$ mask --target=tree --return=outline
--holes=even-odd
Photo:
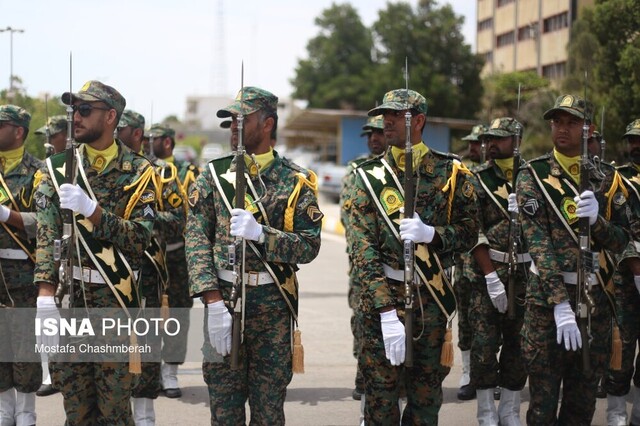
[[[583,14],[573,27],[571,39],[568,48],[570,53],[569,74],[563,86],[566,90],[582,95],[584,88],[584,71],[588,70],[587,96],[596,106],[596,123],[601,126],[600,113],[605,107],[605,134],[607,141],[607,159],[624,160],[620,154],[616,159],[614,153],[621,153],[621,138],[625,131],[626,125],[640,116],[640,34],[637,23],[640,22],[640,3],[636,0],[597,0],[593,9],[585,9]]]
[[[371,58],[372,44],[370,31],[364,26],[356,10],[350,4],[338,5],[334,4],[329,8],[324,10],[321,16],[315,19],[316,25],[320,27],[320,34],[308,42],[307,47],[309,59],[300,60],[296,69],[296,74],[291,82],[294,88],[293,96],[299,99],[307,99],[309,107],[353,109],[370,109],[376,94],[370,93],[370,83],[366,77],[370,72],[373,63]]]

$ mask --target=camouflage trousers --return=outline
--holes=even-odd
[[[380,322],[379,312],[363,313],[363,342],[360,362],[365,383],[365,424],[370,425],[400,425],[401,414],[397,402],[401,394],[403,379],[406,389],[407,405],[402,416],[402,424],[421,424],[434,425],[438,423],[438,414],[443,400],[442,383],[451,369],[440,364],[440,357],[446,329],[446,319],[432,298],[421,286],[421,295],[423,306],[423,314],[417,305],[414,309],[414,326],[415,336],[422,335],[413,345],[414,366],[410,368],[392,366],[386,357]],[[399,316],[404,322],[404,308],[396,307]]]
[[[591,317],[590,372],[584,372],[582,366],[582,350],[574,351],[566,351],[563,344],[557,344],[557,334],[554,317],[553,306],[542,306],[527,304],[525,312],[523,332],[523,351],[529,377],[530,403],[527,413],[527,425],[590,425],[595,411],[597,382],[610,358],[610,339],[611,311],[604,292],[598,287],[591,292],[595,305],[595,312]],[[575,313],[575,286],[567,285],[572,307]],[[558,401],[562,396],[562,403],[558,414]],[[587,342],[583,335],[583,347]],[[563,391],[561,396],[560,391],[561,384]]]
[[[33,330],[34,322],[17,321],[16,315],[7,315],[10,308],[0,308],[0,336],[2,359],[14,359],[14,362],[0,362],[0,393],[15,387],[18,392],[27,393],[35,392],[40,386],[42,379],[42,368],[39,356],[33,354],[36,341]],[[37,289],[32,283],[23,287],[10,289],[10,299],[3,287],[0,293],[0,303],[17,308],[34,308],[33,318],[35,319],[35,312]]]
[[[455,269],[454,289],[457,303],[458,327],[458,346],[461,351],[471,350],[473,328],[469,320],[469,310],[471,294],[471,288],[472,284],[468,279],[458,272],[458,268]]]
[[[352,314],[350,319],[351,329],[353,337],[353,354],[357,361],[358,360],[361,349],[361,333],[362,321],[358,311],[358,307],[361,285],[358,283],[351,277],[349,281],[348,299],[350,308],[352,309]],[[357,366],[355,382],[355,388],[361,391],[364,391],[364,380],[362,376],[361,368],[358,361]]]
[[[522,303],[516,303],[515,319],[509,319],[506,313],[502,314],[494,307],[487,291],[487,287],[484,281],[472,285],[469,314],[473,335],[471,349],[471,383],[478,389],[487,389],[499,386],[514,391],[522,390],[527,379],[524,361],[521,350],[521,333],[524,317],[524,307]],[[516,287],[517,300],[523,300],[524,290],[524,278],[518,276],[515,282],[519,283]]]
[[[616,304],[622,342],[622,367],[619,371],[608,369],[603,380],[603,388],[609,394],[616,396],[623,396],[629,393],[632,378],[635,387],[640,387],[640,355],[636,355],[636,349],[640,340],[640,295],[634,284],[633,274],[627,272],[623,274],[616,273],[614,276]]]
[[[100,363],[72,363],[50,362],[49,367],[52,374],[52,383],[55,388],[60,390],[64,398],[64,407],[66,415],[66,425],[99,426],[134,426],[131,409],[130,400],[133,375],[129,373],[129,363],[106,362]]]
[[[184,246],[173,251],[167,253],[167,261],[169,272],[169,284],[167,290],[169,301],[170,308],[191,308],[193,305],[193,300],[190,295],[189,291],[188,270],[186,259]],[[162,359],[172,364],[179,364],[183,363],[186,355],[187,347],[187,332],[190,320],[188,310],[184,309],[180,309],[171,314],[172,317],[177,319],[180,323],[182,332],[174,336],[166,336],[163,338]]]
[[[205,317],[204,330],[205,334],[203,371],[204,379],[208,386],[211,416],[211,425],[246,425],[245,404],[248,398],[251,415],[250,424],[258,426],[276,426],[285,424],[284,405],[286,394],[286,389],[292,378],[291,316],[276,285],[270,284],[247,289],[247,300],[245,306],[244,336],[239,355],[240,369],[236,371],[230,369],[230,356],[221,358],[210,345]]]

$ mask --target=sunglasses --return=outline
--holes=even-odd
[[[100,107],[92,105],[88,103],[81,103],[83,104],[73,105],[73,108],[74,112],[78,112],[78,113],[81,117],[85,117],[85,118],[90,116],[92,112],[92,110],[99,110],[108,111],[112,108],[104,107]]]

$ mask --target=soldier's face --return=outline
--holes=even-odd
[[[550,121],[552,136],[552,140],[556,149],[563,154],[571,157],[580,155],[581,151],[582,133],[582,128],[585,121],[578,117],[563,111],[558,111]]]
[[[245,116],[243,120],[243,144],[245,151],[249,154],[260,154],[268,151],[271,146],[270,142],[270,128],[267,127],[267,119],[261,119],[261,113],[258,111]],[[237,149],[239,134],[237,116],[234,115],[232,120],[231,129],[232,133],[231,140],[231,146]]]
[[[21,144],[20,138],[18,133],[21,128],[7,121],[0,121],[0,151],[7,151],[19,148]]]
[[[481,160],[481,147],[482,143],[479,141],[470,141],[469,144],[468,152],[468,156],[470,160],[478,164]]]
[[[136,138],[134,131],[137,130],[130,126],[125,126],[127,127],[118,128],[118,138],[134,152],[139,153],[141,149],[142,142],[141,138]]]
[[[405,110],[385,110],[383,114],[384,120],[384,135],[387,145],[403,148],[406,143],[406,131]],[[412,116],[412,126],[414,125],[413,121],[415,117]]]
[[[513,153],[512,141],[512,137],[504,137],[496,138],[492,137],[487,139],[487,151],[492,159],[503,159],[512,157]]]
[[[627,137],[628,145],[629,155],[634,164],[640,164],[640,136],[633,135]]]
[[[387,148],[387,144],[382,130],[372,130],[368,137],[368,147],[371,153],[375,155],[379,155],[383,153]]]
[[[76,101],[74,104],[75,109],[73,117],[74,119],[74,136],[77,141],[83,143],[91,143],[101,138],[105,131],[112,132],[112,130],[108,130],[107,125],[108,114],[110,109],[101,102],[96,102]],[[87,104],[91,107],[88,114],[81,115],[77,108],[80,104]]]
[[[54,153],[58,153],[64,151],[64,150],[66,146],[66,131],[62,131],[50,137],[50,143],[54,148]]]

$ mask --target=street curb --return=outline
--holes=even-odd
[[[325,215],[323,219],[322,226],[322,231],[331,233],[339,235],[344,235],[345,231],[343,226],[340,220],[334,217],[330,217]]]

